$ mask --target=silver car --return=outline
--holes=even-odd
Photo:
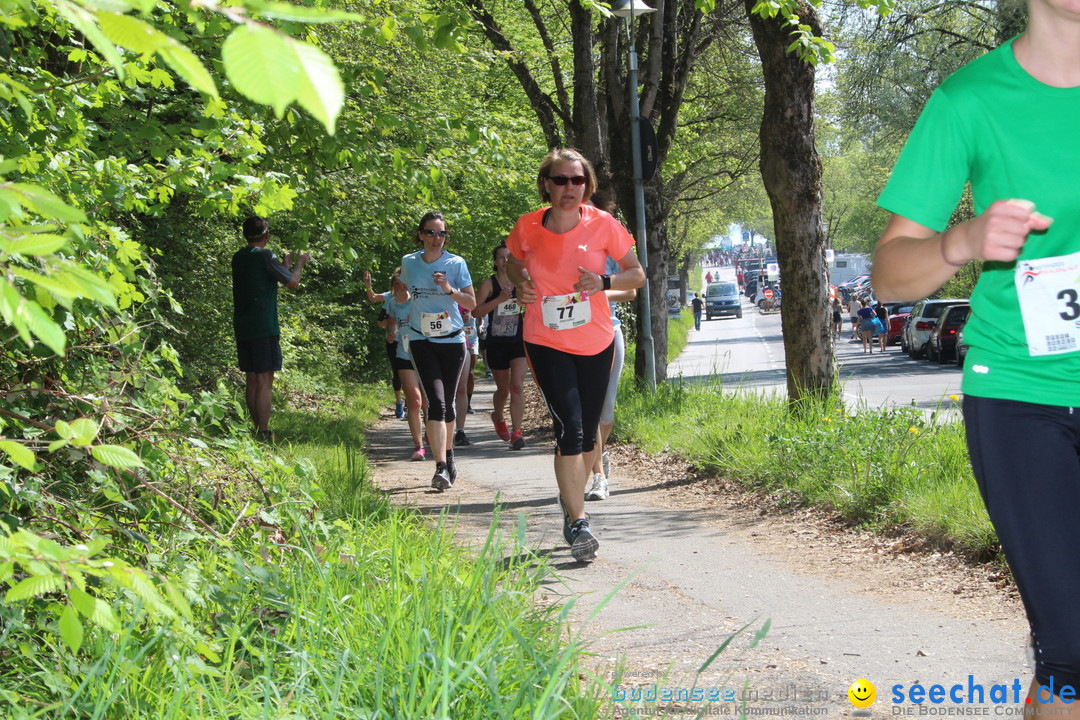
[[[931,332],[945,309],[952,305],[967,303],[967,298],[952,299],[925,299],[916,303],[909,317],[901,335],[901,349],[913,358],[919,358],[924,356],[927,342]]]

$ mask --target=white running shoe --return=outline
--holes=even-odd
[[[608,483],[606,478],[600,473],[594,473],[592,485],[585,495],[585,500],[603,500],[609,497]]]

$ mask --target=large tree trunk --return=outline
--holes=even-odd
[[[823,397],[830,392],[834,375],[834,350],[830,339],[825,254],[825,239],[821,221],[821,163],[815,147],[814,120],[814,67],[787,50],[792,38],[783,17],[764,19],[750,12],[755,1],[746,0],[746,7],[763,67],[766,92],[761,132],[761,171],[774,216],[774,233],[783,291],[782,318],[789,400],[796,405],[803,397]],[[816,35],[822,34],[819,20],[812,6],[802,2],[798,12],[801,23],[808,25]]]

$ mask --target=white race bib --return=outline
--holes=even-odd
[[[1080,252],[1068,255],[1031,260],[1018,261],[1015,273],[1015,282],[1030,356],[1052,355],[1080,351]]]
[[[497,316],[511,316],[520,314],[522,310],[520,305],[516,299],[511,299],[497,305],[495,312]]]
[[[541,305],[543,323],[548,327],[554,330],[564,330],[579,327],[591,322],[591,304],[585,291],[566,295],[550,296],[543,297]]]
[[[442,337],[448,335],[452,332],[452,322],[448,312],[443,312],[439,313],[422,313],[421,320],[421,333],[426,337]]]
[[[475,337],[476,337],[477,333],[476,327],[473,325],[466,325],[463,329],[463,333],[466,338],[470,340]]]

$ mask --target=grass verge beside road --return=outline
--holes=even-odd
[[[633,441],[648,452],[675,452],[708,474],[721,476],[750,488],[773,493],[781,502],[818,505],[836,510],[849,523],[887,533],[902,531],[944,550],[952,550],[978,561],[998,556],[999,547],[969,466],[962,422],[940,423],[914,408],[876,408],[846,406],[835,396],[798,415],[789,412],[786,400],[738,392],[717,382],[710,385],[683,385],[675,381],[664,383],[652,394],[633,388],[631,362],[620,391],[615,433],[618,438]],[[685,344],[689,325],[685,316],[669,323],[670,357],[676,357]]]
[[[253,445],[244,431],[203,442],[190,458],[191,508],[206,532],[197,533],[164,515],[138,543],[108,547],[106,559],[96,556],[105,542],[69,547],[25,535],[0,545],[0,556],[13,555],[17,566],[0,567],[38,584],[49,582],[47,596],[9,591],[0,610],[0,717],[21,719],[65,717],[187,720],[191,718],[594,718],[600,707],[576,663],[581,650],[566,630],[565,608],[537,605],[534,593],[551,570],[523,546],[523,533],[505,539],[492,530],[479,550],[458,548],[443,516],[436,526],[414,511],[391,506],[371,485],[362,452],[364,432],[389,392],[368,386],[332,407],[325,401],[275,413],[278,445]],[[65,586],[61,573],[121,578],[123,588],[81,581]],[[64,608],[69,601],[86,612],[86,623]],[[179,498],[184,487],[165,488]]]

